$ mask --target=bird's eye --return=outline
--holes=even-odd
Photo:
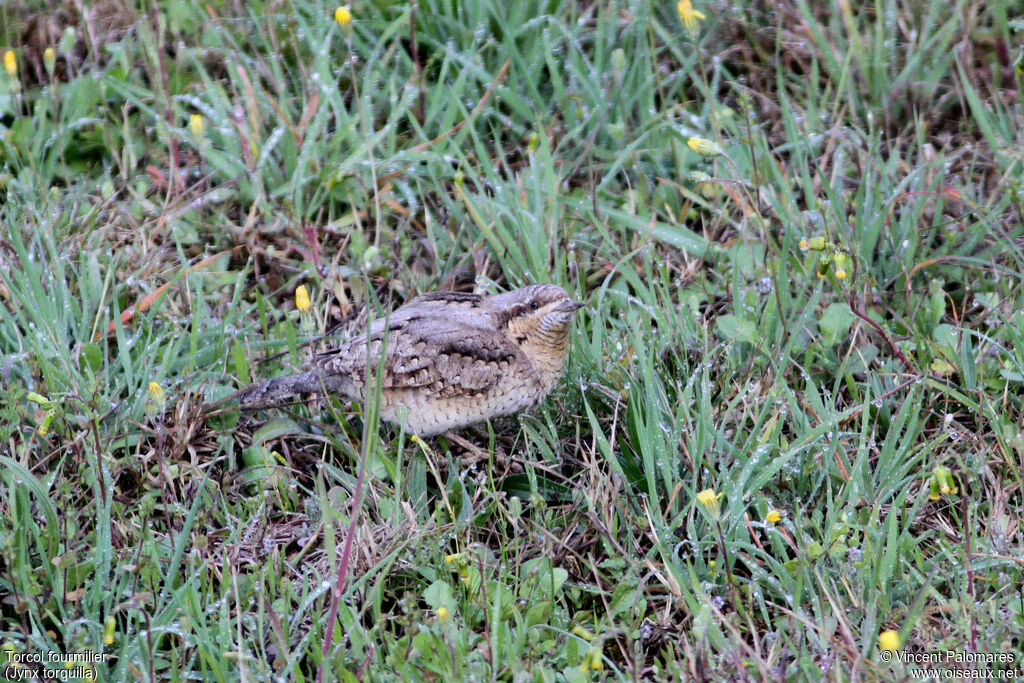
[[[531,300],[529,303],[530,307],[532,310],[536,310],[538,308],[538,304],[535,300]]]

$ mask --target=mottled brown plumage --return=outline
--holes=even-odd
[[[545,284],[524,287],[507,293],[490,296],[438,291],[420,296],[397,309],[387,318],[377,320],[341,347],[317,356],[314,370],[253,385],[239,396],[243,404],[275,402],[304,393],[331,393],[350,400],[363,400],[383,349],[384,354],[381,393],[381,418],[403,425],[413,433],[427,437],[528,408],[546,397],[562,374],[568,346],[568,336],[574,312],[584,304],[572,300],[566,291],[557,285]]]

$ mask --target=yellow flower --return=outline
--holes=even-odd
[[[198,114],[191,114],[189,120],[189,129],[195,139],[201,139],[204,135],[205,126],[202,115]]]
[[[780,511],[776,509],[771,509],[767,514],[765,518],[766,521],[772,523],[779,523],[782,519],[782,515]]]
[[[165,391],[157,382],[153,381],[148,383],[147,392],[151,399],[155,402],[162,405],[165,400]]]
[[[145,409],[148,415],[154,416],[164,409],[165,403],[165,393],[163,388],[154,381],[148,382],[147,391],[150,400],[146,402]]]
[[[707,157],[711,157],[723,154],[721,147],[713,141],[697,137],[690,137],[687,142],[690,149],[702,156]]]
[[[816,271],[818,279],[822,279],[826,277],[832,264],[832,258],[826,254],[824,257],[819,260]]]
[[[580,672],[585,674],[592,670],[597,671],[601,671],[604,667],[603,663],[602,648],[598,646],[592,646],[586,651],[582,662],[578,668]]]
[[[295,300],[296,306],[301,312],[305,312],[309,310],[311,305],[310,299],[306,288],[304,285],[300,285],[295,292]]]
[[[56,409],[51,408],[50,410],[46,411],[42,422],[37,430],[39,435],[44,436],[48,433],[56,416]]]
[[[887,651],[894,651],[899,650],[901,645],[899,633],[894,630],[884,630],[879,635],[879,649]]]
[[[847,272],[845,267],[846,255],[842,253],[836,253],[833,258],[835,269],[835,274],[838,279],[845,279],[847,275]]]
[[[7,50],[4,54],[3,60],[5,69],[8,75],[12,78],[16,76],[18,67],[16,55],[13,50]]]
[[[799,243],[799,248],[802,250],[823,251],[826,246],[826,239],[822,236],[818,236],[814,237],[801,239]]]
[[[447,608],[443,607],[439,607],[436,612],[437,618],[441,623],[447,623],[450,618],[450,612]]]
[[[345,5],[341,5],[335,11],[334,16],[335,20],[342,29],[349,29],[351,26],[353,18],[349,6]]]
[[[932,500],[938,500],[941,495],[954,495],[958,494],[958,487],[956,487],[951,470],[946,467],[938,467],[933,470],[930,485],[930,493],[929,498]]]
[[[714,490],[709,488],[698,493],[696,497],[698,502],[702,505],[710,519],[717,521],[721,516],[720,500],[724,494],[715,492]]]
[[[691,0],[679,0],[677,7],[679,15],[685,29],[692,39],[696,38],[699,27],[699,20],[703,20],[707,18],[703,13],[693,8]]]
[[[48,74],[52,76],[55,70],[56,56],[55,50],[51,47],[49,47],[44,50],[43,60],[45,68]]]

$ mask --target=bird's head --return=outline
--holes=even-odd
[[[545,375],[550,375],[553,383],[561,373],[567,352],[568,337],[574,313],[585,304],[573,300],[562,287],[552,284],[542,284],[523,287],[504,294],[496,295],[490,298],[499,322],[510,339],[521,348]]]

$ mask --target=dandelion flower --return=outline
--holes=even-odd
[[[163,405],[165,401],[165,391],[156,381],[149,381],[147,388],[147,392],[151,399],[158,404]]]
[[[721,516],[720,500],[724,494],[720,493],[716,493],[713,489],[709,488],[699,492],[696,496],[698,502],[705,510],[710,519],[717,521]]]
[[[898,651],[901,645],[899,633],[894,630],[884,630],[879,635],[879,649],[887,651]]]
[[[706,157],[713,157],[724,153],[721,147],[713,141],[697,137],[690,137],[687,142],[688,147],[699,155]]]
[[[691,0],[679,0],[677,7],[678,12],[683,25],[691,39],[695,39],[698,33],[699,27],[699,21],[706,19],[706,16],[701,12],[693,8]]]
[[[195,139],[200,139],[204,136],[205,124],[202,115],[198,114],[191,114],[189,120],[189,129]]]
[[[301,312],[305,312],[309,310],[311,306],[311,304],[308,292],[304,285],[300,285],[296,290],[295,295],[295,300],[296,306]]]
[[[18,67],[16,55],[13,50],[7,50],[4,54],[3,59],[4,67],[7,74],[12,78],[16,76]]]
[[[342,29],[349,29],[352,23],[353,17],[348,5],[341,5],[335,11],[334,16],[335,20]]]

